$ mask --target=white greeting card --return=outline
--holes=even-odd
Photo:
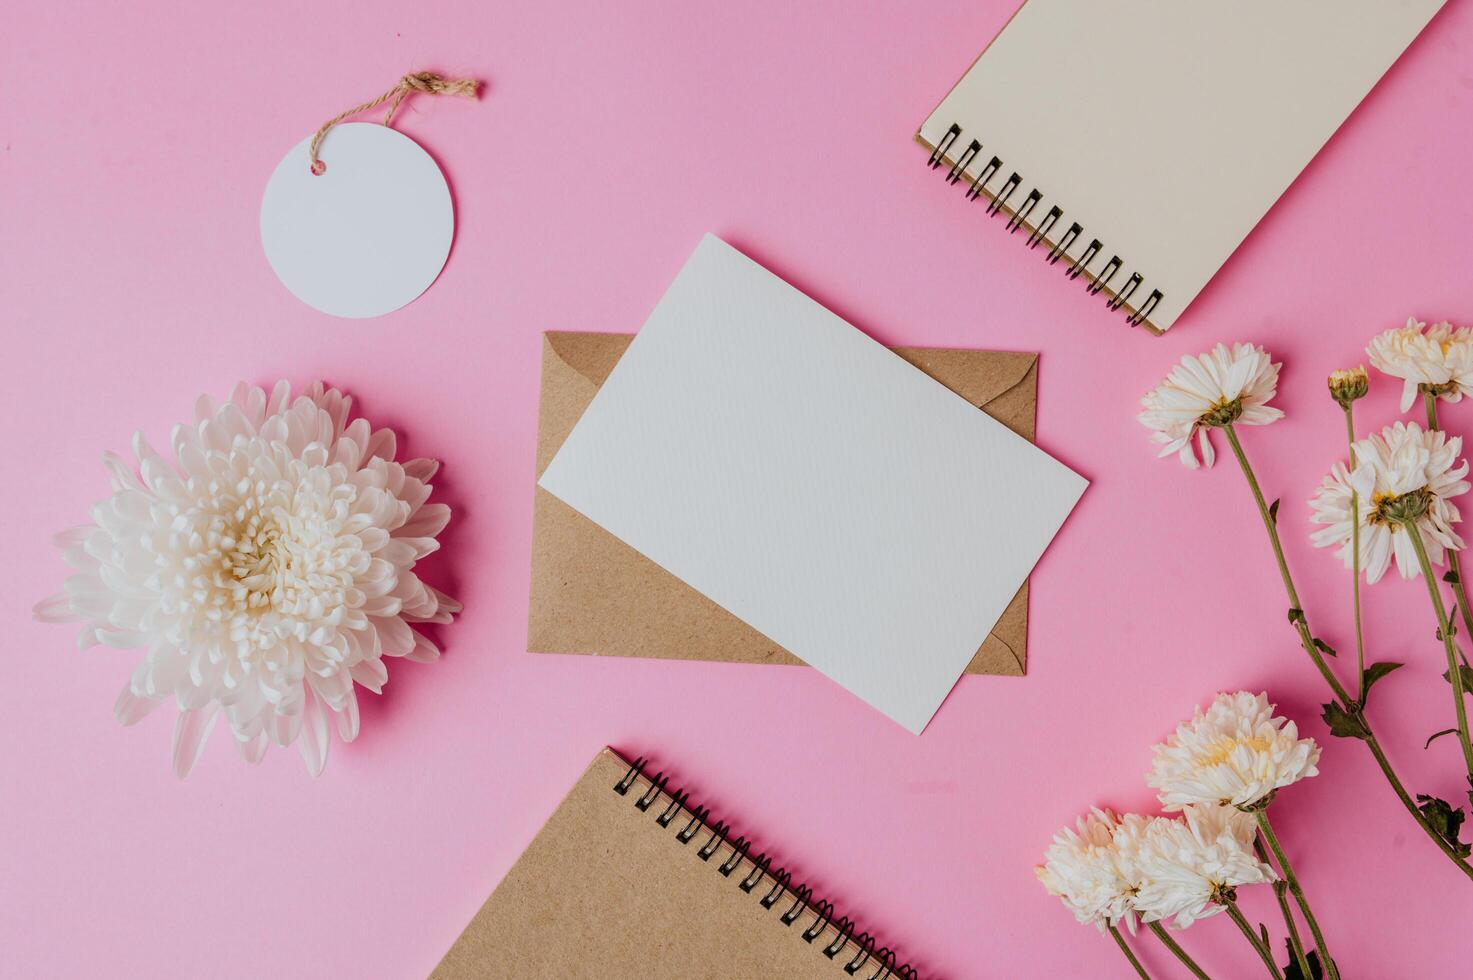
[[[1082,493],[1085,480],[725,243],[708,234],[675,280],[544,473],[542,487],[916,734],[925,727]]]

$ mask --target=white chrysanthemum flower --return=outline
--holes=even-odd
[[[1035,873],[1049,894],[1059,897],[1080,923],[1093,924],[1103,932],[1107,925],[1119,925],[1122,920],[1133,930],[1135,921],[1132,909],[1133,881],[1122,866],[1112,837],[1120,821],[1112,812],[1096,808],[1077,820],[1077,829],[1063,828],[1055,836],[1045,855],[1045,864],[1035,868]]]
[[[1418,424],[1398,422],[1353,445],[1358,468],[1351,474],[1343,463],[1336,462],[1310,501],[1315,522],[1324,526],[1312,533],[1311,540],[1318,547],[1334,547],[1347,568],[1352,567],[1352,491],[1357,492],[1360,523],[1360,563],[1370,583],[1378,582],[1394,560],[1404,579],[1420,575],[1420,562],[1400,518],[1413,517],[1432,564],[1442,565],[1447,549],[1463,549],[1464,543],[1452,527],[1461,521],[1460,511],[1451,499],[1469,491],[1467,460],[1459,459],[1462,437],[1448,437],[1440,430],[1423,430]]]
[[[1179,929],[1224,910],[1228,902],[1235,900],[1238,886],[1269,883],[1278,879],[1273,869],[1256,858],[1254,847],[1256,824],[1252,816],[1235,808],[1213,805],[1185,807],[1180,820],[1158,817],[1149,821],[1133,859],[1142,878],[1135,900],[1135,908],[1145,922],[1169,920]]]
[[[1275,395],[1280,365],[1275,363],[1261,346],[1239,343],[1230,349],[1222,343],[1206,354],[1184,357],[1159,386],[1140,400],[1144,409],[1137,419],[1152,431],[1152,440],[1162,446],[1159,456],[1177,453],[1182,463],[1193,470],[1200,464],[1191,442],[1194,434],[1205,466],[1212,466],[1215,455],[1207,430],[1227,424],[1266,425],[1283,417],[1283,411],[1266,405]]]
[[[1405,326],[1386,331],[1372,340],[1366,350],[1372,365],[1382,372],[1405,381],[1400,408],[1405,412],[1412,406],[1420,392],[1425,390],[1454,403],[1466,393],[1473,393],[1473,330],[1443,322],[1427,328],[1425,324],[1410,317]]]
[[[134,439],[139,471],[111,452],[103,457],[112,474],[113,495],[92,508],[94,522],[56,536],[74,570],[62,593],[36,605],[37,619],[84,622],[78,644],[148,649],[114,706],[120,724],[134,724],[171,695],[181,711],[174,729],[173,767],[181,778],[193,767],[222,709],[244,759],[259,762],[269,742],[297,745],[312,774],[320,773],[327,757],[329,714],[344,742],[353,740],[360,726],[354,681],[377,694],[386,680],[385,655],[431,662],[440,651],[410,623],[448,623],[461,606],[415,576],[415,563],[438,547],[436,537],[451,516],[447,505],[427,502],[438,463],[424,458],[397,463],[395,433],[349,417],[351,399],[318,383],[294,400],[285,380],[270,392],[240,384],[221,407],[201,395],[193,423],[174,428],[172,464],[156,453],[140,432]]]
[[[1296,723],[1274,715],[1266,695],[1241,692],[1219,694],[1205,712],[1198,708],[1189,722],[1182,723],[1165,743],[1153,747],[1153,766],[1146,783],[1157,789],[1164,808],[1175,811],[1194,804],[1221,805],[1249,809],[1265,801],[1275,791],[1316,773],[1321,748],[1311,739],[1298,737]]]

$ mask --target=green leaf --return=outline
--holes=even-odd
[[[1337,657],[1337,652],[1324,641],[1318,638],[1314,638],[1313,643],[1316,648],[1326,655],[1332,657]]]
[[[1368,701],[1369,693],[1373,685],[1379,680],[1404,665],[1399,662],[1377,662],[1366,667],[1363,676],[1363,701]]]
[[[1459,670],[1462,684],[1465,694],[1473,692],[1473,667],[1464,664],[1459,666]],[[1441,675],[1445,682],[1451,683],[1451,671],[1444,671]]]
[[[1280,504],[1280,499],[1276,499],[1270,506],[1268,510],[1270,517],[1275,525],[1277,524],[1277,515]]]
[[[1303,610],[1298,608],[1290,608],[1288,611],[1288,619],[1291,624],[1297,624],[1305,620],[1305,616]]]
[[[1324,704],[1322,717],[1334,736],[1363,739],[1369,739],[1370,733],[1359,716],[1350,714],[1337,701]]]
[[[1424,750],[1430,747],[1430,744],[1438,738],[1450,734],[1458,733],[1458,729],[1455,727],[1442,730],[1435,733],[1428,738],[1424,744]]]
[[[1306,979],[1301,972],[1290,942],[1286,937],[1285,941],[1286,951],[1289,957],[1289,961],[1283,968],[1284,980],[1323,980],[1323,972],[1316,949],[1307,951],[1306,958],[1310,971],[1311,976]]]
[[[1425,794],[1418,794],[1416,798],[1419,805],[1418,808],[1432,829],[1461,857],[1467,858],[1473,851],[1473,846],[1463,843],[1459,839],[1460,829],[1465,816],[1461,808],[1454,808],[1445,801]]]
[[[1459,577],[1456,571],[1449,569],[1442,577],[1443,581],[1454,585],[1459,584]]]

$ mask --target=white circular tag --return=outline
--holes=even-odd
[[[261,207],[261,238],[268,261],[285,286],[305,303],[327,314],[360,319],[386,314],[411,302],[433,283],[445,264],[453,237],[454,217],[448,186],[439,166],[416,142],[389,127],[371,123],[347,123],[330,129],[318,153],[326,169],[320,175],[312,173],[307,155],[310,138],[295,146],[278,166],[267,184]]]

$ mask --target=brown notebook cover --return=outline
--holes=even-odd
[[[641,761],[631,765],[607,748],[600,753],[435,969],[433,980],[480,978],[719,978],[748,977],[881,980],[919,977],[917,972],[782,869],[780,865],[668,784],[664,774],[645,775]]]
[[[528,647],[530,651],[756,663],[799,664],[803,662],[540,487],[535,490]],[[539,478],[632,340],[632,335],[550,331],[544,335],[537,464]],[[1027,353],[897,347],[895,353],[1030,441],[1034,438],[1038,355]],[[1022,675],[1026,669],[1028,585],[1026,581],[967,667],[966,673]]]

